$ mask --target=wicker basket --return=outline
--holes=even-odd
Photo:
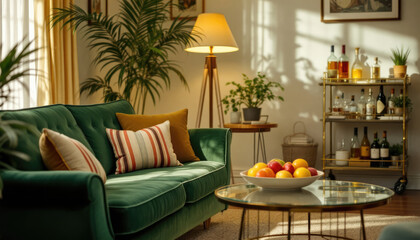
[[[308,162],[309,166],[314,167],[316,163],[317,156],[317,152],[318,144],[313,142],[313,140],[310,136],[306,134],[306,130],[303,122],[299,121],[294,123],[293,130],[293,134],[289,135],[284,138],[284,143],[282,144],[283,154],[283,160],[287,162],[291,162],[298,158],[303,158]],[[308,137],[311,143],[303,144],[292,144],[290,140],[294,137]],[[296,127],[300,122],[303,126],[303,132],[296,132]]]

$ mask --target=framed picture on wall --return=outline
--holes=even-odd
[[[341,22],[360,21],[367,21],[390,20],[400,20],[400,0],[321,0],[321,21],[327,23]]]
[[[88,0],[88,13],[90,14],[95,13],[99,14],[100,13],[104,13],[102,14],[108,15],[108,0]]]
[[[198,15],[205,12],[205,0],[171,0],[170,9],[170,16],[172,20],[176,18],[178,16],[180,16],[180,18],[191,18],[192,20],[196,19]]]

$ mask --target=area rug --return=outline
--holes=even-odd
[[[212,217],[210,228],[205,230],[202,225],[198,226],[182,236],[177,240],[208,240],[238,239],[242,209],[231,208]],[[341,213],[322,213],[311,213],[311,233],[321,233],[325,235],[338,235],[353,239],[361,239],[360,222],[360,214],[339,212]],[[245,233],[246,238],[287,233],[287,213],[271,211],[273,212],[251,210],[245,219],[247,226]],[[383,227],[392,223],[414,221],[420,221],[420,217],[416,216],[401,216],[364,214],[364,216],[367,239],[377,239]],[[308,231],[308,213],[294,213],[292,216],[293,225],[292,226],[292,233],[301,234],[306,234]],[[293,236],[292,239],[300,240],[301,239],[308,239],[308,236]],[[262,239],[288,239],[285,237],[272,237],[270,238],[259,238]],[[311,239],[336,239],[334,238],[324,238],[311,236]]]

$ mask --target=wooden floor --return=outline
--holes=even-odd
[[[379,207],[365,210],[364,213],[369,214],[382,214],[393,215],[416,216],[420,216],[420,190],[407,190],[401,195],[394,195],[389,204],[384,206]]]

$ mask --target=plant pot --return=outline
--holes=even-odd
[[[259,121],[261,113],[261,108],[243,108],[244,121]]]
[[[241,112],[237,111],[235,112],[231,112],[230,115],[230,123],[236,124],[241,123]]]
[[[407,66],[405,65],[395,65],[394,68],[394,78],[405,78],[406,74]]]
[[[397,115],[403,115],[403,108],[401,107],[395,107],[394,110],[394,114]]]
[[[391,156],[392,164],[394,166],[398,166],[398,162],[396,161],[400,160],[400,156]]]

